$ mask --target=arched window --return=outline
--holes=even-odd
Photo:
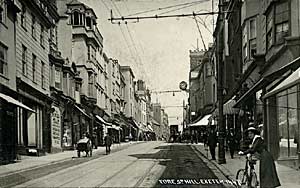
[[[76,10],[73,14],[73,21],[72,25],[79,25],[79,21],[80,19],[79,16],[80,18],[80,13],[77,11]]]

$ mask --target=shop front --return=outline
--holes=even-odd
[[[18,126],[18,153],[25,155],[43,155],[47,152],[51,152],[51,121],[50,123],[52,109],[51,108],[52,100],[49,96],[42,93],[21,80],[17,78],[17,90],[19,95],[19,99],[23,104],[27,106],[35,112],[30,112],[22,108],[18,108],[17,114]]]
[[[265,95],[264,96],[267,102],[267,119],[269,123],[267,124],[269,148],[277,159],[281,162],[287,164],[288,166],[295,167],[295,166],[299,167],[299,132],[300,128],[299,124],[300,110],[300,68],[295,71],[272,90]]]
[[[17,127],[17,111],[20,107],[21,108],[29,113],[34,113],[34,111],[17,100],[8,95],[4,94],[5,93],[0,93],[0,147],[0,164],[5,164],[11,162],[12,162],[17,159],[17,138],[18,134]],[[11,94],[14,95],[14,93]]]

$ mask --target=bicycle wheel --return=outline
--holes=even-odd
[[[251,173],[251,178],[250,187],[253,188],[257,188],[259,184],[256,173],[253,171]]]
[[[246,173],[245,169],[239,169],[236,176],[236,179],[241,186],[241,188],[246,188],[248,187],[247,183],[248,185],[248,180],[247,171]]]

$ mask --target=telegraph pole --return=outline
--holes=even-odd
[[[225,126],[223,120],[223,93],[224,88],[223,87],[223,71],[224,67],[223,63],[223,47],[224,49],[223,41],[224,43],[223,36],[223,31],[222,29],[218,32],[217,49],[216,47],[218,59],[217,60],[218,67],[217,72],[217,88],[218,108],[219,112],[218,117],[218,123],[219,133],[218,138],[219,142],[218,157],[218,163],[220,164],[224,164],[226,163],[225,154],[224,139],[225,141]],[[220,14],[218,15],[224,17],[224,14]]]

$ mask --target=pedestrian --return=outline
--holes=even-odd
[[[235,129],[231,128],[230,129],[227,136],[227,141],[230,153],[231,158],[233,159],[235,147],[236,147],[236,140],[234,132],[234,130]]]
[[[110,148],[112,144],[112,137],[107,133],[104,139],[105,139],[106,153],[106,154],[110,154],[111,148]]]
[[[204,145],[207,145],[208,139],[208,137],[207,130],[204,130],[203,135],[203,141]]]
[[[217,137],[216,132],[214,127],[211,127],[208,135],[208,147],[209,147],[212,159],[212,160],[216,160],[215,155],[215,149],[217,145]]]
[[[263,188],[273,188],[277,187],[281,185],[277,174],[276,168],[273,157],[272,156],[267,150],[263,140],[259,134],[261,133],[258,130],[253,127],[249,127],[246,131],[250,140],[252,141],[252,143],[249,148],[249,149],[243,152],[241,151],[238,153],[241,155],[252,154],[257,157],[260,161],[259,166],[260,172],[259,176],[260,182],[260,187]]]
[[[195,135],[194,133],[195,139],[195,143],[198,144],[199,135],[198,130],[195,130]]]

